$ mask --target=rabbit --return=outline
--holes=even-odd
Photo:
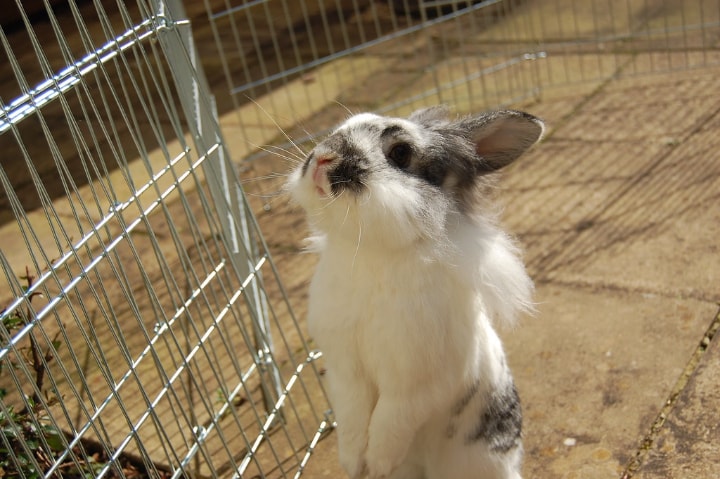
[[[497,226],[497,212],[488,196],[492,173],[508,165],[542,137],[545,123],[528,113],[505,110],[452,119],[446,106],[422,109],[402,120],[364,112],[350,117],[309,153],[304,162],[291,172],[286,186],[293,200],[305,210],[310,229],[309,248],[320,256],[309,290],[308,329],[325,356],[327,391],[336,417],[339,461],[351,479],[447,479],[520,478],[522,417],[518,395],[494,323],[513,323],[520,312],[532,312],[533,286],[511,238]]]

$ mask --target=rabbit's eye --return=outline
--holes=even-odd
[[[401,169],[407,168],[410,164],[412,150],[409,144],[405,143],[398,143],[391,148],[386,157],[396,166]]]

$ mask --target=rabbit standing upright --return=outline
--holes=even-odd
[[[520,404],[503,349],[491,321],[513,322],[518,312],[531,309],[532,284],[510,238],[497,225],[489,194],[490,174],[514,161],[541,137],[544,126],[538,118],[518,111],[495,111],[452,120],[443,106],[417,111],[405,120],[364,113],[350,118],[313,149],[302,166],[292,173],[287,186],[293,198],[305,209],[312,234],[311,245],[321,255],[310,289],[308,328],[326,357],[328,393],[336,416],[340,461],[351,478],[434,479],[519,478],[522,452]]]

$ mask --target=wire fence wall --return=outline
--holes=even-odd
[[[218,126],[214,103],[202,74],[182,4],[175,2],[56,2],[29,12],[19,0],[13,7],[17,21],[0,29],[2,81],[0,112],[0,211],[3,239],[0,245],[0,320],[0,470],[5,477],[291,477],[300,473],[320,435],[332,426],[315,362],[319,355],[308,346],[289,305],[259,229],[245,199]]]
[[[463,112],[516,104],[540,97],[545,90],[623,75],[640,75],[695,68],[719,63],[720,3],[716,0],[612,0],[590,1],[558,0],[535,2],[520,0],[386,0],[308,1],[270,0],[213,2],[204,0],[204,11],[196,10],[195,21],[207,24],[214,40],[206,46],[205,69],[218,80],[214,93],[239,114],[237,122],[248,127],[248,142],[266,114],[288,127],[323,113],[322,106],[338,103],[353,111],[366,110],[401,115],[428,104],[446,103]],[[336,121],[336,116],[331,115],[311,133],[323,135]],[[262,110],[241,108],[248,100],[265,99]],[[283,87],[288,93],[278,94],[278,87]],[[313,136],[300,134],[299,141]]]
[[[321,382],[320,355],[306,341],[242,187],[265,190],[244,175],[268,170],[271,191],[277,189],[275,154],[311,141],[352,110],[400,114],[428,104],[449,103],[460,112],[533,101],[551,90],[611,78],[697,68],[720,63],[720,2],[716,0],[625,0],[532,2],[517,0],[225,0],[181,1],[17,0],[7,9],[0,31],[0,346],[0,473],[12,477],[299,477],[318,442],[334,425]]]

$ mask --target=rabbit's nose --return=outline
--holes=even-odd
[[[315,161],[315,165],[312,172],[312,179],[316,187],[316,192],[322,196],[327,196],[328,187],[329,187],[327,175],[333,161],[337,159],[337,155],[322,153],[316,155],[314,159]]]

